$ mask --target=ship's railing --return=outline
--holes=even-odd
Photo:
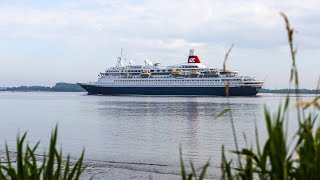
[[[237,77],[235,76],[221,76],[217,74],[208,74],[202,73],[197,76],[193,76],[190,74],[183,74],[175,76],[171,75],[172,74],[166,75],[152,75],[147,78],[172,78],[176,77],[183,78],[215,78],[222,77],[220,78],[227,77]],[[100,76],[102,78],[142,78],[140,74],[138,75],[124,75],[116,76],[112,75]]]

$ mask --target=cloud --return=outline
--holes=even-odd
[[[96,61],[107,58],[111,59],[117,56],[120,48],[124,47],[128,56],[142,61],[146,58],[160,60],[165,64],[171,64],[183,61],[190,48],[195,48],[205,62],[211,65],[220,65],[226,51],[232,42],[236,45],[232,55],[236,60],[234,66],[249,72],[249,68],[240,61],[246,62],[258,62],[257,58],[262,59],[266,62],[281,62],[276,60],[284,57],[280,47],[286,47],[287,42],[283,19],[278,14],[279,10],[287,13],[293,26],[298,32],[295,36],[296,43],[303,52],[311,51],[315,52],[320,46],[319,41],[320,34],[319,30],[320,13],[319,9],[320,1],[316,0],[301,1],[297,0],[286,1],[266,0],[239,1],[227,0],[223,1],[201,0],[196,2],[191,0],[172,1],[168,0],[156,1],[142,0],[138,1],[112,0],[78,0],[58,1],[54,3],[47,1],[40,2],[29,0],[30,3],[22,3],[18,1],[7,3],[0,2],[0,40],[11,43],[13,47],[29,44],[46,45],[50,47],[58,49],[66,54],[70,51],[80,52],[74,54],[73,59],[83,59],[83,53],[102,53],[96,56]],[[60,59],[70,67],[74,66],[76,62],[69,59]],[[91,64],[87,67],[95,70],[100,68],[101,64]],[[31,55],[36,52],[28,52],[30,56],[29,61],[37,61],[36,57]],[[88,58],[94,55],[87,54]],[[267,58],[258,56],[264,56],[268,54]]]
[[[278,12],[282,10],[287,12],[295,18],[305,20],[302,22],[298,22],[303,29],[311,29],[309,23],[314,24],[318,19],[310,22],[305,19],[319,18],[320,14],[313,8],[320,3],[315,1],[311,1],[310,5],[296,1],[284,3],[276,3],[276,1],[220,1],[216,2],[207,0],[202,0],[195,4],[194,1],[185,0],[185,1],[172,2],[167,0],[155,2],[156,1],[144,1],[136,3],[129,1],[80,0],[82,1],[67,1],[60,6],[48,7],[40,7],[16,4],[14,5],[0,5],[0,27],[2,31],[11,34],[33,38],[35,33],[39,34],[38,37],[49,38],[63,36],[71,40],[80,35],[89,38],[97,36],[108,36],[135,40],[142,37],[151,41],[154,39],[162,40],[167,38],[174,39],[183,39],[187,41],[201,41],[201,43],[220,43],[216,41],[238,41],[255,46],[273,46],[282,42],[275,42],[271,40],[275,33],[283,31],[283,24],[282,19],[278,16]],[[316,36],[320,33],[313,30],[311,36]],[[0,36],[8,36],[8,34],[0,33]],[[257,39],[263,42],[258,42]]]
[[[171,50],[175,50],[187,47],[202,47],[206,45],[204,43],[196,42],[190,42],[184,39],[166,39],[162,40],[160,39],[140,38],[123,38],[119,40],[121,41],[120,42],[130,46],[138,46],[139,48],[146,49],[160,49]]]

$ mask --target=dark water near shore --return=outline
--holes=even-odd
[[[184,160],[191,160],[198,166],[202,165],[211,157],[210,177],[217,178],[220,171],[218,167],[221,160],[221,147],[224,143],[226,150],[233,150],[234,146],[230,118],[227,114],[217,119],[213,118],[226,108],[231,108],[240,146],[245,146],[243,132],[247,135],[249,144],[254,142],[254,124],[257,124],[261,140],[267,136],[264,126],[263,109],[264,103],[274,111],[286,95],[274,94],[261,94],[256,97],[234,97],[230,98],[218,97],[149,97],[117,96],[89,96],[84,93],[21,92],[0,92],[0,152],[3,152],[5,139],[11,148],[15,146],[15,141],[18,131],[23,132],[27,131],[29,143],[34,143],[41,139],[40,151],[46,149],[51,130],[59,123],[59,144],[63,147],[63,151],[70,153],[74,156],[78,156],[84,146],[86,150],[86,161],[88,168],[87,175],[93,175],[97,178],[106,179],[149,179],[149,175],[156,179],[179,179],[179,160],[178,150],[180,144],[183,150]],[[289,133],[293,134],[297,125],[296,120],[290,118]],[[306,95],[303,99],[311,99],[313,95]]]

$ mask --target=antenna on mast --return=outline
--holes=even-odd
[[[123,52],[123,48],[121,48],[121,54],[120,59],[122,59]]]
[[[123,52],[123,48],[121,48],[121,52],[120,57],[117,57],[117,67],[122,67],[123,66],[122,61]]]
[[[125,54],[123,53],[124,49],[122,47],[121,50],[121,59],[122,59],[126,62],[128,62]]]

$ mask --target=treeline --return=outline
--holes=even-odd
[[[41,86],[23,86],[15,87],[1,88],[0,91],[42,91],[59,92],[83,92],[85,91],[82,87],[77,84],[68,83],[60,82],[61,83],[56,83],[55,86],[51,87]]]
[[[315,90],[317,89],[312,90],[306,89],[297,89],[299,90],[293,89],[262,89],[258,92],[261,93],[292,93],[307,94],[319,94],[320,92],[320,90]]]

